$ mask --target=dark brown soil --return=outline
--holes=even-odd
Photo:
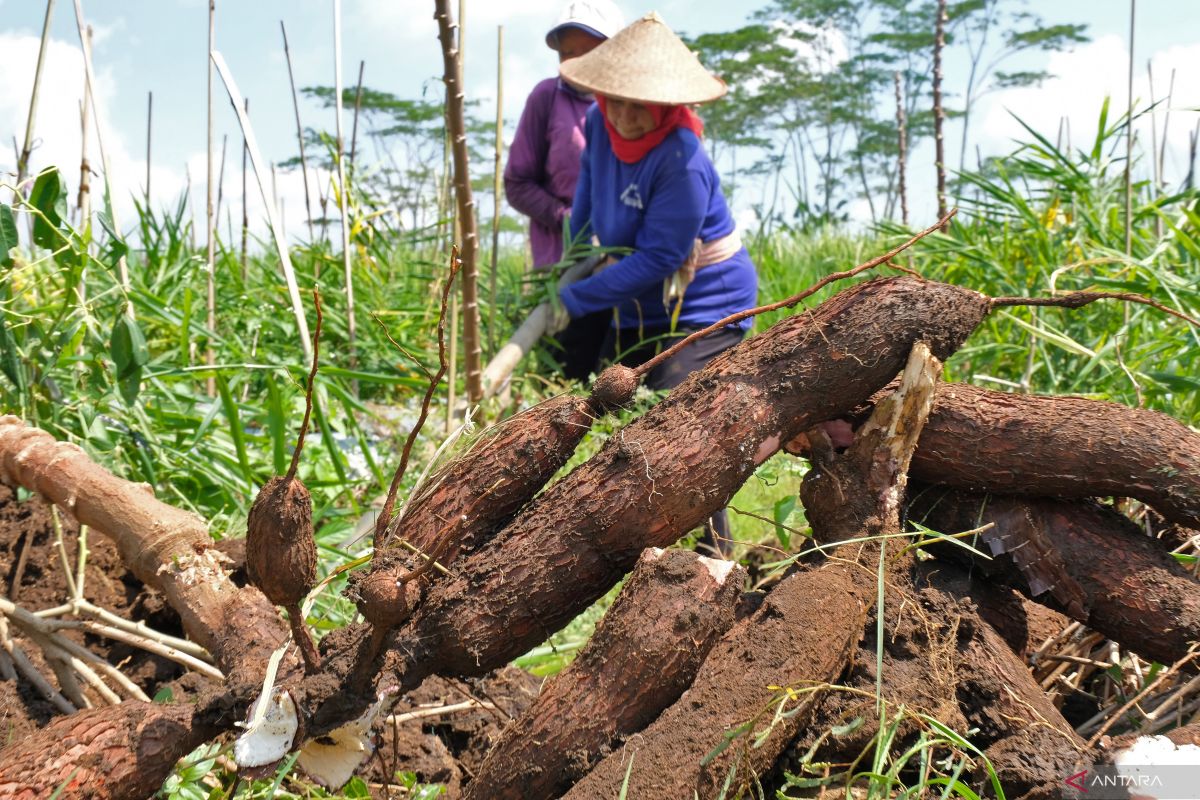
[[[378,736],[376,752],[364,770],[363,778],[372,783],[393,782],[396,772],[412,772],[424,783],[445,783],[450,797],[456,796],[460,788],[469,781],[491,747],[512,718],[519,716],[535,699],[540,689],[541,679],[510,665],[482,678],[455,681],[434,676],[405,697],[395,708],[394,715],[461,703],[471,698],[494,704],[497,709],[474,709],[406,721],[395,726],[384,725]]]
[[[31,611],[54,607],[70,598],[55,541],[55,534],[49,506],[37,495],[21,501],[13,488],[0,486],[0,591],[19,605]],[[115,547],[104,537],[89,531],[87,563],[85,573],[85,597],[94,604],[125,618],[142,620],[156,630],[178,636],[183,635],[176,615],[157,594],[145,591],[144,585],[125,570]],[[171,662],[133,647],[96,636],[64,632],[96,654],[114,664],[151,696],[166,682],[179,677],[183,670]],[[7,743],[20,735],[45,724],[57,711],[20,676],[15,686],[11,681],[0,681],[0,744]],[[74,570],[78,539],[78,526],[68,514],[60,513],[68,562]],[[43,666],[38,648],[22,638],[10,625],[13,636],[39,668]],[[41,669],[54,684],[52,671]]]

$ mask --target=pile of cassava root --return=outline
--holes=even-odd
[[[370,741],[365,725],[430,676],[480,676],[506,664],[560,629],[628,574],[625,586],[583,653],[508,728],[462,791],[466,798],[617,798],[731,797],[753,785],[791,745],[829,763],[850,763],[874,736],[877,683],[889,706],[919,710],[965,733],[995,768],[1008,798],[1055,797],[1074,766],[1109,761],[1126,743],[1078,736],[1017,654],[1028,601],[1050,606],[1131,650],[1187,673],[1200,635],[1200,593],[1195,578],[1105,498],[1130,498],[1183,528],[1200,528],[1200,435],[1164,415],[1090,400],[1003,394],[940,381],[941,367],[996,306],[1014,301],[905,275],[858,284],[773,326],[716,359],[607,441],[595,456],[547,488],[596,418],[629,399],[639,375],[619,368],[601,375],[588,398],[561,395],[489,429],[377,527],[373,563],[355,573],[349,589],[366,621],[330,632],[311,654],[298,604],[314,578],[304,560],[301,591],[272,591],[270,569],[252,567],[255,586],[236,587],[216,559],[203,521],[104,471],[79,450],[11,417],[0,418],[0,481],[30,489],[115,541],[128,568],[176,610],[190,639],[205,648],[224,677],[185,703],[128,702],[69,714],[0,752],[0,796],[142,798],[154,793],[178,759],[203,742],[237,734],[273,674],[272,702],[292,717],[282,752],[305,748],[299,761],[323,781],[350,776],[311,755],[318,744],[332,760],[339,743]],[[765,595],[744,593],[740,567],[667,548],[727,502],[757,466],[787,445],[813,462],[800,497],[820,550],[797,561]],[[292,517],[255,504],[250,533],[264,566],[284,538],[312,534],[294,469],[264,486],[265,498],[285,492],[299,511]],[[916,551],[901,534],[908,519],[950,535],[967,530],[983,557],[943,543]],[[821,424],[840,418],[856,428],[850,448],[834,448]],[[830,738],[823,733],[858,716],[868,721],[852,735]],[[271,657],[290,635],[273,604],[286,605],[296,647]],[[964,781],[987,794],[982,757]],[[876,647],[876,615],[881,614],[886,641]]]

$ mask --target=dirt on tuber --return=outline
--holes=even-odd
[[[304,624],[300,604],[315,583],[317,555],[313,531],[311,494],[296,475],[311,414],[313,383],[318,368],[319,346],[322,317],[319,293],[313,290],[317,319],[314,336],[312,364],[306,389],[306,409],[291,463],[286,475],[273,477],[264,484],[249,511],[247,522],[246,563],[248,576],[270,601],[286,610],[293,635],[300,649],[308,673],[319,672],[320,659],[310,634]]]

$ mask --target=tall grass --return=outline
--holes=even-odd
[[[259,483],[285,467],[303,406],[301,378],[306,372],[277,258],[259,243],[243,280],[237,245],[217,239],[216,255],[218,334],[214,339],[215,367],[203,364],[209,336],[206,323],[204,251],[193,246],[189,209],[183,201],[160,211],[137,205],[136,249],[111,231],[72,228],[65,219],[65,188],[56,170],[39,176],[29,200],[14,209],[0,206],[0,227],[23,232],[33,220],[34,242],[22,240],[0,275],[0,407],[87,449],[97,459],[128,479],[149,482],[166,501],[192,508],[212,521],[216,535],[240,534],[241,521]],[[348,526],[391,473],[391,436],[411,423],[405,410],[427,381],[420,364],[436,364],[434,287],[445,272],[429,231],[403,232],[359,220],[354,241],[360,307],[380,319],[359,331],[359,369],[345,366],[348,328],[344,305],[327,304],[324,359],[316,384],[320,446],[307,450],[301,473],[313,489],[318,520],[336,528]],[[299,283],[336,292],[341,262],[324,244],[303,244],[291,248]],[[521,304],[516,259],[501,259],[501,303],[515,316]],[[118,256],[129,258],[130,287],[126,293],[113,270]],[[133,310],[132,348],[127,342],[129,330],[116,331],[127,303]],[[205,381],[215,376],[218,397],[207,397]],[[82,304],[74,288],[82,281],[86,287]],[[405,349],[401,353],[387,340],[388,333]],[[360,397],[351,392],[352,380],[360,382]]]

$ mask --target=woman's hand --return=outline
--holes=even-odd
[[[552,336],[564,330],[568,325],[571,319],[570,315],[565,306],[559,298],[555,297],[549,303],[550,309],[546,329],[546,334]]]
[[[618,263],[621,259],[617,256],[609,255],[605,259],[598,263],[591,273],[592,275],[596,275],[608,268]]]

